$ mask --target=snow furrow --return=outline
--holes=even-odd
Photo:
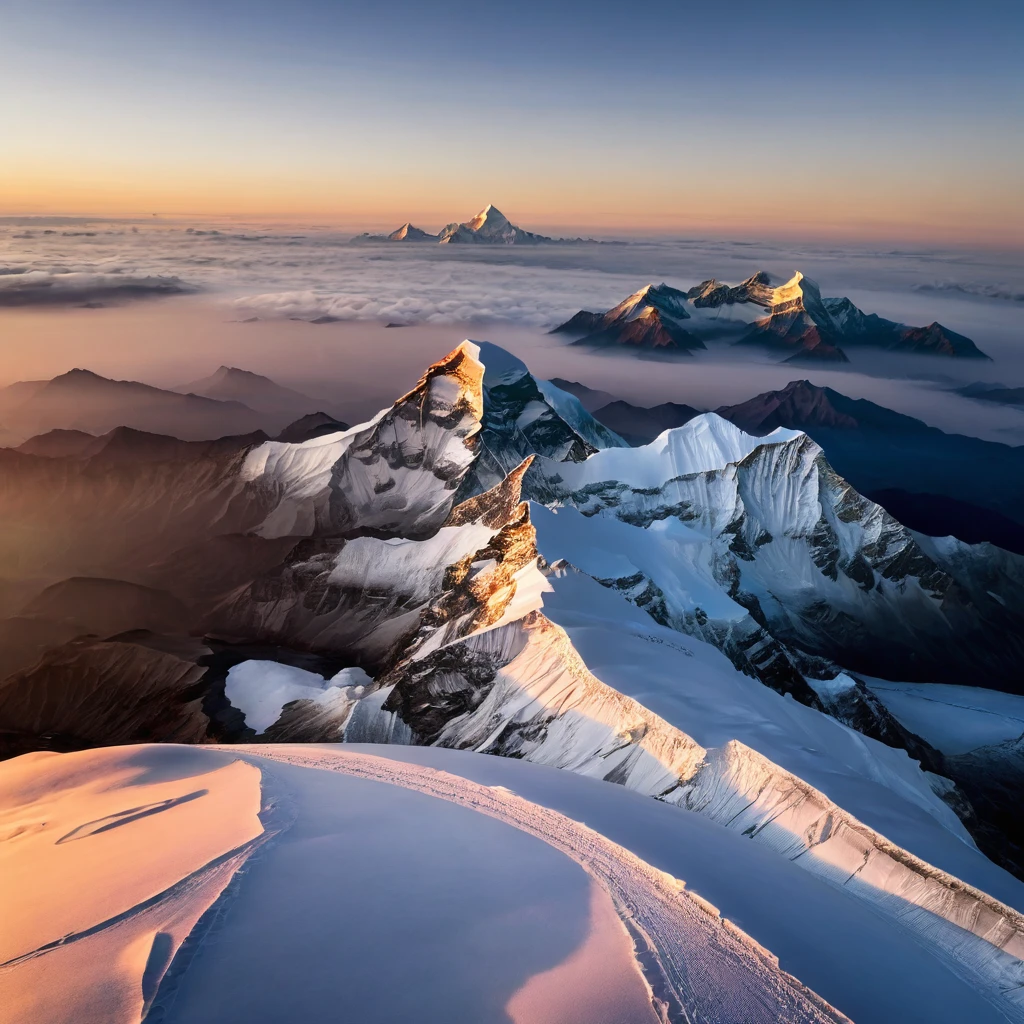
[[[780,968],[777,959],[720,915],[709,903],[685,891],[683,882],[651,866],[580,822],[521,798],[501,787],[489,787],[425,766],[342,750],[256,746],[246,748],[251,755],[320,770],[338,771],[359,778],[395,785],[471,808],[536,837],[574,860],[607,891],[637,949],[637,960],[652,990],[652,1001],[665,1022],[693,1024],[729,1024],[733,1022],[836,1022],[848,1019]]]

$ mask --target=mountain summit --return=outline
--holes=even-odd
[[[440,234],[439,240],[442,244],[465,243],[504,244],[532,244],[553,242],[552,238],[527,231],[513,224],[493,204],[489,204],[466,223],[447,225]]]
[[[376,234],[364,233],[351,240],[356,243],[371,242],[434,242],[442,244],[486,244],[497,245],[557,243],[571,241],[582,241],[582,239],[557,239],[528,231],[514,224],[491,203],[466,222],[453,221],[444,226],[438,234],[431,234],[407,222],[388,234]]]
[[[691,320],[685,293],[664,283],[659,285],[651,283],[631,295],[604,314],[581,311],[564,323],[555,328],[552,332],[582,335],[573,343],[579,345],[619,345],[685,352],[706,348],[704,343],[684,326],[682,322]]]
[[[387,236],[387,240],[392,241],[408,241],[412,242],[425,241],[437,242],[439,236],[435,234],[431,234],[407,222],[399,228],[392,232]]]

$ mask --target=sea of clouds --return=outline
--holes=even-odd
[[[740,242],[693,239],[504,248],[443,246],[427,243],[351,244],[348,234],[319,230],[236,230],[176,224],[73,223],[25,220],[0,224],[0,306],[105,303],[131,298],[204,291],[233,304],[240,315],[429,323],[501,322],[548,329],[581,308],[606,309],[652,279],[686,287],[712,276],[735,283],[761,268],[787,275],[797,268],[820,283],[824,294],[867,295],[866,311],[904,319],[930,307],[954,313],[953,329],[964,330],[982,306],[1013,308],[1006,321],[1017,320],[1024,297],[1024,270],[1019,259],[990,253]]]
[[[1024,387],[1024,264],[1018,256],[987,252],[689,239],[513,247],[443,246],[427,243],[353,244],[351,234],[328,230],[152,222],[0,221],[0,328],[5,308],[24,317],[25,307],[64,307],[48,325],[18,321],[23,343],[0,368],[0,380],[40,378],[80,365],[165,385],[207,374],[220,362],[256,370],[319,394],[331,391],[361,414],[388,397],[396,379],[411,384],[425,365],[465,337],[486,338],[511,348],[542,376],[567,376],[646,406],[671,399],[704,408],[733,403],[804,376],[854,397],[866,397],[946,429],[1019,443],[1024,439],[1024,412],[956,396],[951,389],[980,380]],[[864,310],[916,326],[939,322],[973,339],[994,362],[855,352],[852,364],[797,368],[781,363],[776,354],[720,345],[691,359],[657,361],[629,352],[588,352],[545,334],[580,309],[606,310],[651,280],[686,288],[710,277],[736,283],[759,269],[786,276],[798,269],[819,283],[825,295],[847,295]],[[384,324],[418,325],[418,330],[382,331]]]

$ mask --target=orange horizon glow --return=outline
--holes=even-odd
[[[465,221],[490,201],[526,229],[566,234],[693,235],[944,243],[969,246],[1020,248],[1024,237],[1024,198],[993,205],[991,195],[966,189],[953,195],[920,187],[891,187],[877,192],[847,183],[796,182],[782,190],[749,197],[730,180],[715,187],[701,180],[672,189],[649,183],[647,189],[625,186],[615,194],[606,182],[572,185],[556,181],[547,189],[524,189],[521,181],[443,181],[410,183],[404,175],[378,175],[375,181],[280,180],[208,175],[202,181],[121,172],[68,179],[64,174],[38,168],[30,172],[0,174],[0,216],[55,216],[216,220],[301,224],[375,231],[394,228],[407,221],[433,231],[453,220]]]

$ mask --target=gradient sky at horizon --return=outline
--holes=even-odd
[[[43,0],[31,5],[0,0],[0,213],[158,214],[290,219],[383,229],[409,219],[431,229],[493,201],[516,221],[535,229],[616,233],[706,233],[904,240],[1016,245],[1024,233],[1024,5],[997,0],[783,5],[690,3],[666,0],[467,3],[192,0]]]

